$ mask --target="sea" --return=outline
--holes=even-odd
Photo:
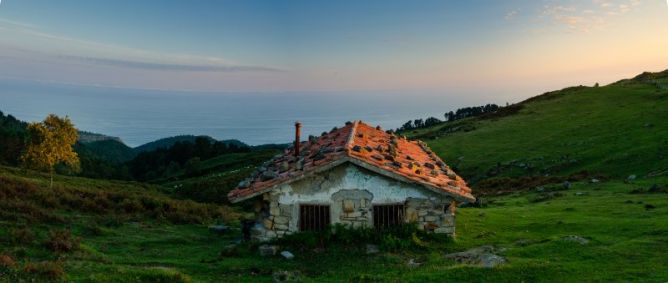
[[[294,136],[294,122],[301,121],[303,136],[316,135],[344,125],[346,121],[361,120],[372,125],[378,125],[385,129],[396,129],[410,119],[433,117],[442,119],[445,112],[461,107],[495,102],[483,100],[478,96],[468,93],[450,93],[446,91],[365,91],[307,92],[205,92],[153,90],[74,85],[46,82],[0,80],[0,111],[25,121],[39,121],[51,113],[69,117],[78,129],[118,137],[129,146],[134,147],[161,138],[184,134],[207,135],[220,140],[235,139],[251,145],[292,142]]]

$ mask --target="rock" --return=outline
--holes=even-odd
[[[589,181],[592,183],[598,183],[601,181],[595,178],[593,178]]]
[[[482,254],[480,257],[480,265],[483,267],[488,268],[492,268],[505,263],[508,261],[503,257],[493,254],[485,253],[487,254]]]
[[[233,243],[225,246],[223,248],[220,253],[221,256],[236,256],[238,253],[237,247],[238,245]]]
[[[447,254],[445,257],[453,260],[459,263],[463,264],[467,264],[476,265],[487,268],[492,268],[507,262],[507,261],[504,257],[494,254],[498,250],[492,246],[481,246],[462,252]]]
[[[278,175],[275,171],[267,170],[262,173],[261,178],[262,181],[266,181],[274,179],[278,177]]]
[[[516,241],[513,243],[517,246],[523,247],[529,245],[533,243],[533,241],[526,239],[520,239]]]
[[[633,181],[636,180],[637,176],[634,174],[630,175],[627,177],[628,182],[629,181]]]
[[[579,244],[584,245],[588,244],[591,241],[583,237],[575,235],[569,235],[564,237],[563,236],[562,240],[570,242],[574,242]]]
[[[564,181],[564,183],[562,185],[564,189],[570,189],[572,185],[569,181]]]
[[[416,261],[415,259],[411,258],[407,263],[408,266],[412,268],[414,268],[418,267],[422,265],[422,263]]]
[[[290,260],[294,258],[295,257],[291,252],[287,251],[282,251],[280,254],[282,257],[288,260]]]
[[[425,216],[424,219],[424,221],[429,222],[435,222],[439,219],[435,216]]]
[[[260,245],[258,249],[261,256],[271,256],[276,255],[276,254],[278,250],[278,246],[274,245],[270,245],[264,244],[266,245]]]
[[[360,152],[362,148],[361,146],[357,145],[356,145],[351,149],[356,152]]]
[[[272,274],[272,278],[274,282],[296,282],[301,281],[301,273],[298,271],[287,271],[284,270],[280,271],[274,271]]]
[[[208,227],[209,231],[216,234],[222,234],[226,233],[229,229],[230,228],[224,225],[213,225]]]
[[[424,166],[427,168],[431,169],[435,169],[435,168],[434,164],[427,162],[423,164],[425,165]]]
[[[434,233],[439,234],[453,234],[454,232],[454,227],[440,227],[435,229],[434,228]]]
[[[242,180],[238,185],[239,188],[246,188],[250,187],[251,182],[249,181],[251,180],[246,179],[244,180]]]
[[[283,172],[288,171],[289,169],[289,162],[285,161],[281,163],[280,167],[280,171]]]
[[[276,216],[278,217],[274,217],[274,223],[279,224],[288,224],[289,220],[289,218],[284,216]]]
[[[379,253],[379,249],[377,245],[369,244],[367,244],[366,247],[366,254],[374,254]]]

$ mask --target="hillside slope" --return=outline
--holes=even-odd
[[[195,143],[195,140],[199,137],[203,137],[207,139],[212,142],[218,141],[210,136],[181,135],[178,136],[163,138],[141,145],[134,148],[136,153],[155,150],[161,148],[168,148],[178,142],[186,142]],[[221,140],[219,141],[227,145],[234,145],[238,147],[243,147],[248,146],[243,142],[236,140],[232,139],[230,140]]]
[[[449,164],[472,183],[495,176],[542,176],[567,175],[583,171],[615,178],[625,178],[630,175],[649,177],[668,174],[668,90],[665,86],[668,81],[668,72],[656,73],[646,73],[635,78],[602,87],[572,87],[538,96],[512,106],[518,112],[500,117],[480,117],[462,120],[408,133],[411,137],[423,139]]]

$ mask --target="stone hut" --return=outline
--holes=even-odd
[[[262,241],[299,231],[318,231],[335,224],[342,224],[352,227],[374,227],[379,228],[408,223],[414,223],[418,228],[437,233],[455,235],[455,211],[458,203],[475,201],[467,184],[421,141],[411,141],[356,120],[317,137],[310,137],[304,142],[299,142],[300,124],[296,123],[296,136],[294,145],[261,166],[247,179],[241,182],[227,197],[234,203],[255,198],[256,225],[252,229],[252,237]]]

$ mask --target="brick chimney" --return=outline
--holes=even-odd
[[[298,157],[300,153],[300,136],[301,124],[298,120],[296,123],[295,121],[295,134],[294,149],[294,153],[295,157]]]

